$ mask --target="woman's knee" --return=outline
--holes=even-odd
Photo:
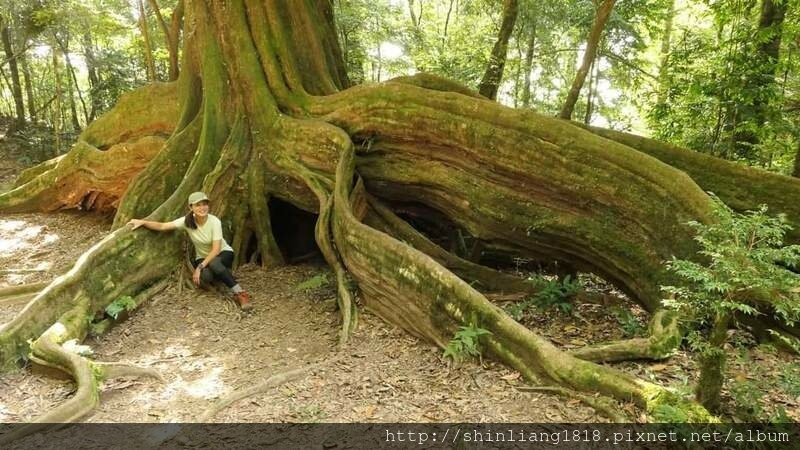
[[[215,257],[208,266],[211,272],[215,275],[219,275],[224,273],[228,270],[219,257]]]

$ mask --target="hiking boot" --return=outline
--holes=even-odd
[[[234,295],[240,307],[244,311],[252,310],[253,306],[250,302],[250,296],[246,291],[242,291]]]

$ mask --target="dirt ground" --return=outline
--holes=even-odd
[[[120,379],[104,383],[99,409],[84,419],[88,422],[191,422],[217,398],[281,372],[340,357],[336,362],[324,365],[303,378],[231,405],[214,418],[222,422],[489,422],[583,422],[604,421],[595,411],[573,401],[544,394],[519,392],[519,374],[493,362],[466,363],[456,370],[443,358],[441,350],[416,339],[362,310],[358,330],[345,350],[337,350],[338,315],[335,309],[335,292],[330,285],[302,291],[296,286],[327,270],[323,265],[310,264],[267,270],[254,266],[243,266],[236,272],[240,282],[252,292],[255,311],[244,315],[230,301],[213,292],[179,289],[177,279],[128,319],[100,337],[87,340],[99,361],[122,361],[157,369],[166,380]],[[0,286],[39,281],[60,273],[105,232],[109,223],[95,216],[72,213],[7,215],[0,219]],[[0,422],[26,421],[66,400],[74,390],[70,381],[32,368],[0,376]],[[8,321],[24,305],[0,305],[0,321]]]

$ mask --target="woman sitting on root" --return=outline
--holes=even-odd
[[[231,289],[242,310],[250,310],[252,306],[249,301],[249,295],[238,283],[231,272],[234,255],[233,249],[228,245],[223,236],[221,223],[220,219],[209,213],[209,199],[203,192],[194,192],[188,198],[189,213],[185,216],[169,222],[159,222],[136,219],[129,220],[128,225],[133,229],[143,226],[149,229],[159,231],[167,231],[177,229],[185,229],[194,245],[195,251],[193,282],[199,286],[201,281],[208,284],[215,280],[220,280]]]

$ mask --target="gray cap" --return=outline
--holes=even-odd
[[[198,202],[203,201],[207,201],[209,200],[205,193],[201,192],[193,192],[188,198],[188,205],[190,206]]]

